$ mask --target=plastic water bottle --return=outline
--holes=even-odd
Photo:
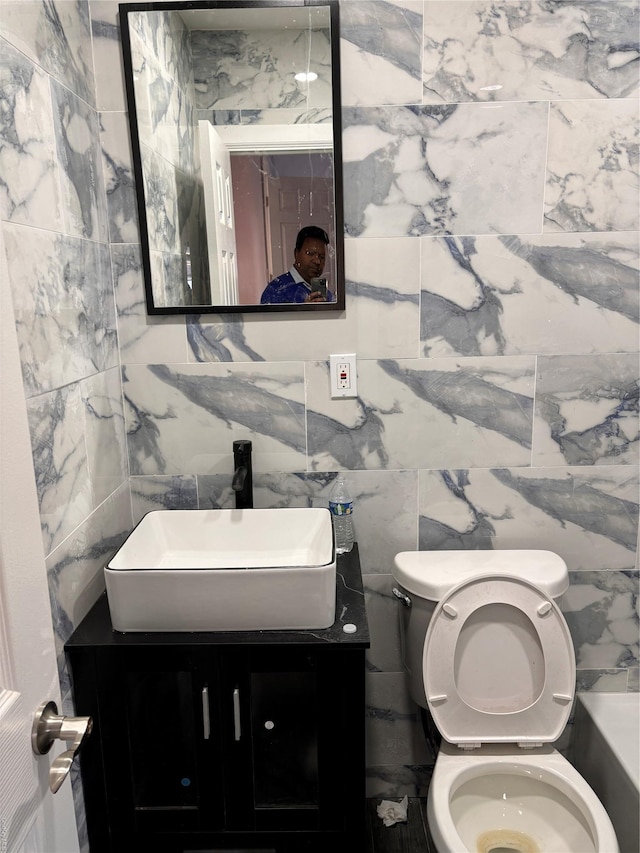
[[[329,496],[329,508],[331,512],[334,530],[336,549],[337,555],[352,551],[354,542],[353,523],[353,504],[342,475],[340,473],[336,478],[334,485]]]

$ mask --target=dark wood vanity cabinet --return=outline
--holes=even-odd
[[[338,561],[336,623],[327,630],[183,634],[119,634],[112,631],[106,597],[101,598],[65,646],[72,674],[76,714],[93,716],[94,731],[82,749],[80,760],[91,853],[133,851],[276,851],[280,853],[364,848],[364,693],[365,653],[369,640],[357,547]],[[346,622],[356,625],[355,634],[342,631]]]

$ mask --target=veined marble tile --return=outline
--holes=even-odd
[[[99,141],[99,124],[96,112],[82,100],[56,81],[52,81],[51,88],[57,150],[60,167],[63,219],[67,233],[101,242],[108,241],[107,213],[101,151]]]
[[[229,109],[220,110],[212,109],[202,109],[198,107],[196,113],[198,120],[208,120],[214,125],[229,125],[252,124],[254,116],[260,117],[262,110],[251,110]],[[292,113],[282,113],[288,117],[296,113],[295,109]],[[273,115],[277,116],[281,111],[275,110]],[[272,123],[279,123],[275,121]]]
[[[558,553],[566,562],[570,570],[586,571],[606,567],[610,569],[632,569],[635,564],[638,527],[638,471],[630,466],[517,469],[495,468],[491,470],[476,469],[429,471],[420,471],[419,526],[419,550],[491,549],[547,549]]]
[[[145,148],[169,164],[179,165],[176,150],[180,133],[179,125],[180,93],[175,75],[175,68],[171,69],[162,64],[162,60],[156,54],[155,44],[148,44],[132,29],[131,34],[131,52],[134,78],[136,82],[136,120],[140,143],[145,158]],[[147,17],[164,17],[157,13]]]
[[[176,82],[189,79],[191,72],[191,50],[189,33],[179,12],[174,9],[160,9],[152,10],[144,9],[128,17],[131,33],[142,41],[141,57],[143,61],[153,56]]]
[[[201,110],[250,109],[288,109],[300,106],[313,110],[330,108],[332,103],[331,80],[331,47],[328,32],[320,29],[297,31],[283,31],[269,30],[212,32],[195,30],[191,31],[197,108]],[[294,78],[294,72],[312,69],[319,77],[311,84],[299,84]]]
[[[398,799],[407,796],[426,799],[435,761],[435,756],[433,761],[426,765],[392,765],[372,766],[368,764],[366,768],[366,797],[371,798]]]
[[[0,88],[3,94],[3,108],[0,117],[0,170],[2,174],[0,185],[0,219],[56,230],[59,226],[62,214],[57,160],[55,156],[55,137],[49,80],[43,72],[21,53],[5,42],[0,53]]]
[[[508,3],[485,0],[459,0],[455,2],[432,2],[426,0],[424,7],[424,103],[505,100],[530,100],[632,97],[638,90],[638,0],[618,0],[614,3],[603,0],[569,0],[560,4],[550,4],[541,0],[516,0]]]
[[[191,293],[183,276],[183,255],[166,252],[150,251],[150,264],[152,283],[153,300],[156,307],[164,307],[179,304],[189,305]]]
[[[193,361],[286,361],[298,357],[303,351],[306,360],[326,358],[328,353],[352,351],[356,340],[358,359],[381,357],[414,357],[418,355],[420,255],[419,241],[408,238],[392,238],[381,240],[362,238],[345,242],[346,310],[343,314],[332,313],[330,320],[297,315],[265,318],[260,315],[204,315],[186,320]]]
[[[639,579],[637,572],[594,571],[572,573],[570,587],[563,597],[562,609],[572,635],[576,652],[576,661],[578,669],[606,669],[638,666],[639,654],[640,621],[638,614]]]
[[[232,440],[246,438],[253,440],[254,466],[257,471],[280,470],[298,470],[306,468],[304,376],[302,363],[284,363],[277,365],[252,364],[251,368],[219,365],[153,365],[147,366],[127,365],[124,371],[124,389],[131,474],[206,474],[232,471]]]
[[[385,574],[391,572],[394,555],[401,551],[414,549],[417,541],[417,522],[415,510],[417,504],[418,486],[417,472],[412,470],[382,471],[358,471],[350,470],[342,472],[354,503],[353,525],[355,538],[358,543],[362,572],[368,574]],[[323,499],[318,505],[327,505],[331,483],[323,495]]]
[[[117,311],[118,339],[122,363],[183,363],[187,361],[187,346],[184,317],[147,316],[143,277],[139,245],[113,245],[111,249],[112,267]]]
[[[26,394],[32,396],[78,380],[116,365],[118,360],[109,253],[105,246],[90,241],[25,227],[6,224],[3,231]]]
[[[369,673],[366,678],[366,704],[367,730],[366,741],[367,765],[419,765],[433,763],[433,756],[422,731],[418,708],[408,694],[405,672],[401,673]]]
[[[346,308],[346,338],[357,341],[358,358],[414,358],[419,352],[419,323],[420,242],[409,238],[369,239],[363,238],[345,240]]]
[[[545,231],[635,231],[640,227],[638,161],[639,117],[637,100],[572,101],[551,104],[545,202]]]
[[[380,2],[376,0],[351,0],[340,3],[342,101],[344,105],[401,104],[422,103],[421,77],[422,27],[422,2],[407,0],[400,2]]]
[[[196,476],[181,476],[138,476],[130,478],[131,500],[134,524],[138,523],[148,512],[157,510],[186,509],[198,509],[198,503]]]
[[[35,397],[27,401],[27,406],[44,548],[46,555],[64,540],[77,526],[83,522],[94,508],[85,441],[86,410],[81,395],[80,385],[76,383],[62,387],[55,391]]]
[[[638,233],[580,234],[549,235],[538,237],[434,237],[421,239],[422,290],[421,295],[421,338],[424,356],[469,355],[509,355],[521,353],[547,354],[637,351],[640,326],[639,304],[640,296]]]
[[[280,472],[253,472],[254,508],[285,508],[326,507],[328,503],[328,495],[335,481],[336,473]],[[235,495],[231,487],[232,465],[226,474],[198,475],[198,491],[199,509],[210,509],[233,508],[235,504]]]
[[[121,112],[127,109],[124,80],[118,11],[120,6],[118,0],[90,0],[91,27],[93,43],[93,55],[95,74],[97,108],[101,111],[112,111]]]
[[[54,630],[57,648],[61,654],[64,644],[104,590],[104,566],[121,545],[132,528],[131,508],[128,487],[126,483],[106,501],[66,538],[47,558],[46,563],[50,590],[53,602]]]
[[[391,591],[395,583],[391,574],[363,574],[363,582],[371,641],[371,645],[366,654],[368,672],[404,672],[401,654],[401,645],[398,614],[398,603]]]
[[[151,16],[136,14],[129,14],[128,18],[130,30],[130,50],[132,71],[134,79],[138,81],[136,89],[136,119],[140,144],[153,148],[150,143],[154,130],[154,104],[151,95],[151,84],[154,79],[158,80],[155,93],[156,108],[160,114],[166,109],[172,86],[171,80],[164,81],[162,86],[160,82],[161,69],[153,47],[147,48],[147,41],[136,24],[148,20]]]
[[[126,113],[111,112],[100,114],[100,136],[108,215],[110,242],[114,244],[121,243],[140,243],[136,202],[136,195],[129,139],[129,128]]]
[[[313,124],[331,123],[333,119],[331,104],[323,107],[308,108],[306,104],[298,108],[267,109],[217,110],[197,110],[198,119],[208,120],[215,125],[250,125]]]
[[[201,475],[196,476],[198,509],[206,510],[211,509],[234,509],[236,502],[236,495],[232,488],[232,482],[233,476],[231,472],[223,474]],[[264,475],[253,472],[253,483],[254,507],[259,508],[263,506],[259,501],[260,481],[262,477],[286,477],[295,475]]]
[[[395,553],[405,550],[414,550],[417,542],[417,524],[415,510],[417,503],[417,475],[415,471],[342,471],[354,504],[353,524],[363,573],[390,573]],[[258,472],[254,471],[254,506],[262,508],[295,507],[326,507],[337,472]],[[198,489],[199,509],[231,508],[236,504],[231,488],[231,464],[227,474],[198,475]]]
[[[541,233],[542,177],[545,159],[548,106],[543,103],[498,103],[411,107],[343,108],[344,210],[346,235],[362,237],[419,236],[435,234]]]
[[[253,475],[254,508],[285,508],[326,507],[328,503],[328,495],[335,480],[335,473],[279,472],[258,472],[254,470]],[[235,494],[231,488],[232,466],[226,474],[198,475],[198,494],[199,508],[205,509],[235,508]]]
[[[202,187],[192,175],[181,172],[173,165],[147,148],[143,147],[144,188],[147,226],[150,252],[150,262],[153,296],[155,306],[192,305],[193,291],[187,284],[184,269],[188,250],[192,261],[193,287],[195,291],[197,281],[196,274],[200,243],[204,240]]]
[[[297,508],[314,507],[319,508],[328,506],[328,495],[335,480],[335,473],[308,473],[304,471],[294,472],[254,472],[253,478],[254,508]],[[198,490],[199,508],[204,509],[234,508],[235,504],[235,495],[231,487],[232,473],[232,465],[228,474],[198,475]]]
[[[179,218],[175,168],[146,145],[141,144],[141,156],[143,169],[145,202],[149,245],[151,251],[168,253],[179,249]]]
[[[579,668],[576,672],[576,692],[627,692],[629,681],[629,669],[593,669]]]
[[[93,506],[97,506],[123,483],[128,481],[128,469],[120,372],[119,368],[115,367],[109,370],[90,377],[80,383],[80,395],[84,407],[85,439]]]
[[[622,354],[617,353],[592,356],[573,356],[539,357],[538,362],[536,390],[533,456],[533,464],[538,466],[618,464],[638,465],[640,457],[639,416],[639,366],[637,353]]]
[[[55,391],[35,397],[28,401],[28,412],[44,546],[47,553],[56,546],[101,503],[128,481],[125,447],[124,423],[119,373],[115,368],[83,381],[65,386]]]
[[[93,71],[91,33],[88,0],[66,0],[62,2],[30,2],[23,0],[3,0],[1,26],[4,37],[41,66],[49,74],[89,104],[95,105],[95,91]]]
[[[193,170],[194,152],[195,95],[191,73],[191,57],[189,39],[181,32],[170,31],[164,34],[159,43],[166,49],[158,51],[158,42],[146,43],[133,31],[131,41],[132,59],[136,84],[136,112],[141,146],[146,146],[164,161],[181,171],[189,173]],[[164,19],[165,15],[146,13],[148,18],[156,17]]]
[[[175,182],[177,193],[178,219],[180,227],[178,252],[183,256],[188,249],[194,257],[192,267],[192,274],[195,278],[194,268],[201,251],[201,242],[206,245],[206,226],[204,222],[204,194],[201,180],[191,173],[184,173],[175,171]]]
[[[254,335],[262,342],[262,331],[266,340],[270,335],[279,340],[287,336],[273,335],[274,326],[267,320],[258,320],[254,322],[254,317],[249,315],[227,315],[191,315],[186,318],[186,328],[190,361],[199,362],[265,361],[264,357],[249,345],[247,338],[249,332],[253,331]],[[296,349],[292,345],[291,350]]]
[[[502,465],[507,458],[515,465],[529,465],[533,414],[534,360],[528,357],[488,359],[428,359],[360,361],[358,365],[358,399],[331,399],[327,395],[328,363],[307,364],[308,397],[307,402],[308,453],[313,470],[375,468],[414,468],[439,467],[446,458],[457,464],[463,457],[472,466]]]

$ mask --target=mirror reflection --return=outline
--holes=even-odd
[[[120,4],[122,37],[148,310],[151,314],[344,309],[337,21],[337,0],[318,6],[253,3],[248,7],[228,2]]]

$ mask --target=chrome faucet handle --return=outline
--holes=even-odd
[[[86,737],[91,733],[93,725],[92,717],[68,717],[58,714],[57,706],[52,700],[41,704],[36,712],[32,727],[31,741],[33,750],[36,755],[43,755],[48,753],[56,739],[61,740],[70,745],[69,749],[57,756],[51,764],[49,776],[49,786],[52,793],[56,793],[69,773],[74,759]]]

